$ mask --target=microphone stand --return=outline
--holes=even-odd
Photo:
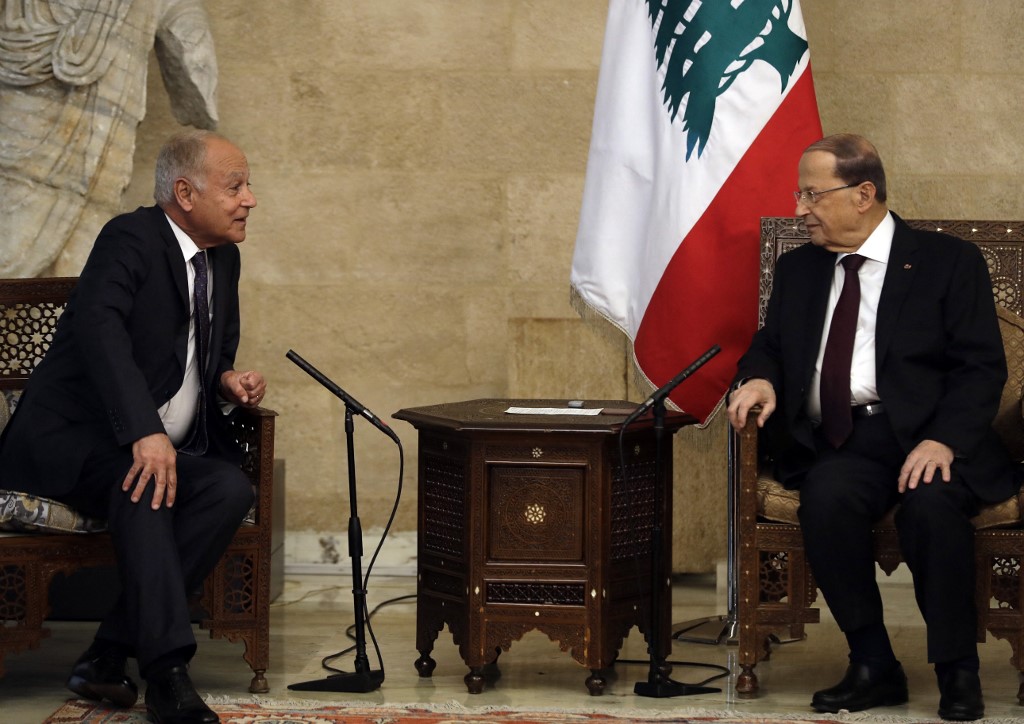
[[[354,444],[354,430],[353,413],[366,415],[365,409],[332,383],[324,377],[301,358],[289,350],[288,357],[325,386],[345,401],[345,434],[347,446],[347,457],[350,509],[348,533],[349,554],[352,561],[353,595],[355,623],[355,671],[334,674],[322,679],[288,685],[289,690],[333,692],[365,693],[378,689],[384,679],[384,672],[380,670],[371,670],[366,650],[365,626],[366,594],[361,568],[362,546],[361,524],[358,515]]]
[[[650,661],[647,681],[635,683],[634,693],[644,697],[663,698],[718,692],[720,688],[687,684],[673,680],[664,672],[666,659],[661,650],[662,629],[660,612],[662,603],[662,593],[665,586],[664,578],[662,522],[665,505],[665,497],[662,483],[664,471],[662,451],[664,436],[665,406],[664,397],[653,403],[656,466],[655,517],[652,529],[651,558],[651,578],[649,644]]]
[[[649,640],[648,649],[650,657],[647,681],[635,682],[634,691],[636,695],[655,698],[664,698],[718,692],[720,688],[687,684],[673,680],[666,672],[666,657],[662,651],[662,638],[661,611],[663,591],[667,585],[664,579],[664,553],[662,523],[666,502],[663,482],[664,472],[663,458],[666,400],[669,392],[721,350],[716,344],[700,358],[652,395],[638,410],[652,408],[655,443],[655,514],[652,529],[651,550]],[[639,413],[635,412],[624,421],[623,430]],[[625,475],[626,460],[622,460]]]

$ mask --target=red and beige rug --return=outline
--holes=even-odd
[[[499,707],[468,708],[456,702],[445,705],[388,705],[372,706],[362,703],[331,704],[321,701],[274,701],[255,699],[223,702],[214,699],[210,705],[219,715],[223,724],[580,724],[587,721],[596,724],[759,724],[835,724],[840,721],[861,724],[915,724],[928,721],[906,717],[872,715],[868,712],[835,715],[747,714],[740,712],[681,708],[668,712],[647,712],[635,711],[611,713],[601,711],[512,709]],[[147,721],[144,707],[138,706],[130,710],[114,709],[81,700],[69,700],[42,724],[108,724]],[[1007,719],[985,719],[986,724],[1012,721]]]

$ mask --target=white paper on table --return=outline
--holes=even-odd
[[[598,415],[602,412],[603,408],[554,408],[550,407],[542,408],[520,407],[511,407],[506,410],[506,414],[556,415],[578,415],[593,416]]]

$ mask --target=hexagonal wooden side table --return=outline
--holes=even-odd
[[[648,637],[651,606],[652,542],[657,530],[662,546],[658,620],[660,652],[670,651],[670,569],[672,433],[695,420],[684,413],[667,412],[659,462],[653,421],[648,415],[631,424],[624,437],[625,476],[620,456],[619,433],[626,416],[637,405],[624,401],[586,401],[585,407],[605,410],[597,416],[572,415],[508,414],[508,407],[566,408],[566,400],[485,399],[399,410],[393,417],[410,422],[419,430],[417,668],[421,676],[430,677],[436,664],[430,655],[440,630],[447,624],[469,670],[465,680],[470,693],[480,693],[489,674],[496,674],[497,657],[530,630],[539,629],[592,672],[585,682],[591,694],[602,694],[605,684],[604,671],[613,665],[627,633],[635,625]]]

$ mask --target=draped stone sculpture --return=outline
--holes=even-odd
[[[180,123],[205,128],[215,128],[217,67],[208,21],[200,0],[4,0],[0,5],[0,277],[27,277],[45,273],[77,275],[103,222],[121,211],[121,197],[130,180],[137,127],[145,113],[148,58],[153,45],[175,117]]]

